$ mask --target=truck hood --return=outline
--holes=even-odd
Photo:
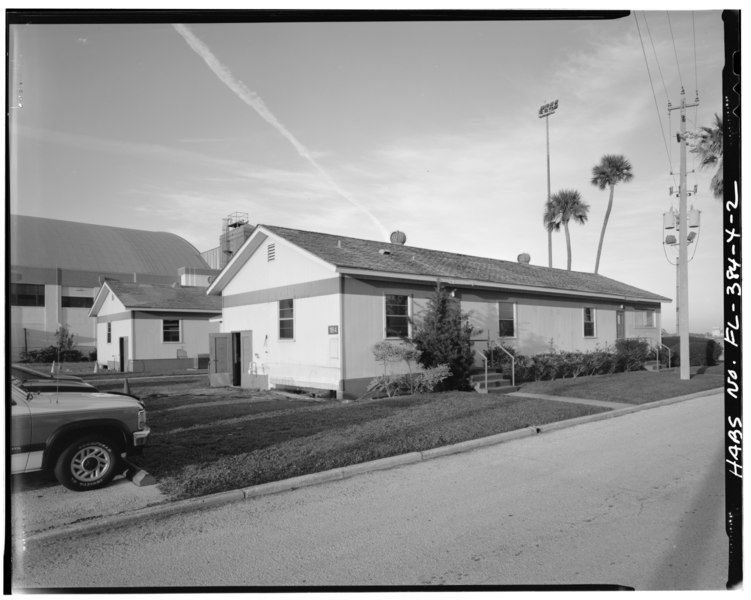
[[[122,408],[143,408],[142,404],[138,399],[118,394],[112,394],[104,392],[31,392],[30,406],[41,406],[47,404],[55,404],[66,407],[72,410],[79,409],[84,410]]]

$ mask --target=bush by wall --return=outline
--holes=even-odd
[[[689,357],[691,366],[714,366],[718,364],[718,360],[722,353],[723,349],[722,345],[714,339],[701,336],[693,336],[689,335]],[[680,336],[663,336],[662,343],[671,349],[672,357],[672,362],[674,366],[680,365]]]
[[[451,375],[448,365],[440,365],[420,372],[400,374],[384,374],[373,379],[368,386],[368,391],[389,397],[404,395],[433,392],[439,384]]]
[[[644,369],[644,363],[652,357],[652,351],[647,341],[639,339],[625,339],[619,341],[614,349],[599,349],[583,352],[572,352],[554,351],[528,356],[520,354],[516,349],[508,345],[503,346],[514,358],[514,373],[516,383],[606,374]],[[495,346],[483,352],[488,359],[489,367],[510,376],[511,366],[511,358],[499,347]]]
[[[638,338],[618,339],[615,344],[616,352],[616,370],[620,372],[642,370],[646,361],[649,360],[651,349],[647,341]]]

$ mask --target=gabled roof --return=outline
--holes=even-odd
[[[233,266],[230,271],[221,273],[209,290],[218,293],[238,269],[239,264],[245,261],[257,246],[252,240],[259,235],[271,235],[280,237],[335,267],[338,272],[362,276],[394,277],[424,281],[437,279],[459,285],[463,282],[469,285],[487,285],[491,287],[564,294],[599,296],[613,298],[654,302],[670,302],[670,299],[597,274],[558,269],[516,262],[445,252],[386,242],[367,240],[260,224],[224,271]]]
[[[10,215],[9,223],[10,245],[10,262],[12,266],[44,268],[57,268],[102,274],[119,273],[167,276],[175,278],[180,267],[207,269],[207,265],[196,248],[184,239],[172,233],[136,230],[123,228],[18,215]]]
[[[108,294],[113,293],[124,305],[127,310],[154,310],[176,312],[195,312],[211,314],[220,314],[222,307],[221,298],[214,296],[206,296],[206,288],[132,283],[113,280],[106,280],[99,292],[90,311],[90,316],[96,316]]]

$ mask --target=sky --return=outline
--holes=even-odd
[[[202,251],[218,246],[224,217],[246,212],[251,222],[385,241],[394,230],[405,231],[408,245],[513,261],[526,252],[534,265],[548,265],[548,241],[542,218],[547,192],[546,120],[538,117],[539,106],[558,99],[558,110],[549,118],[550,190],[575,189],[590,207],[586,225],[571,224],[572,270],[592,272],[609,194],[591,184],[592,169],[605,154],[622,154],[632,163],[634,179],[617,186],[602,252],[600,274],[675,300],[677,251],[663,245],[662,214],[679,203],[668,191],[679,183],[679,110],[682,88],[687,102],[700,104],[686,111],[689,132],[710,125],[722,108],[723,26],[721,11],[636,11],[621,19],[560,21],[542,20],[235,23],[58,24],[11,25],[9,81],[10,213],[178,234]],[[722,205],[708,189],[713,172],[700,170],[695,155],[688,154],[689,204],[702,212],[698,241],[689,248],[689,308],[691,332],[704,333],[723,325]],[[553,267],[567,268],[564,232],[553,234]],[[675,304],[663,303],[662,328],[675,332]]]

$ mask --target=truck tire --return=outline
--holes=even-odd
[[[115,445],[107,438],[100,435],[90,435],[78,439],[66,447],[57,459],[54,471],[56,479],[65,487],[74,491],[84,491],[98,489],[107,485],[118,472],[120,461],[120,455]]]

